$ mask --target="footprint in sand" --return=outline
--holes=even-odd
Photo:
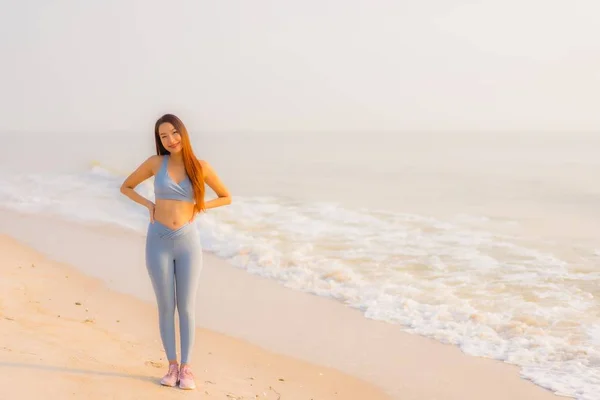
[[[145,364],[145,365],[154,367],[155,368],[163,368],[164,366],[164,364],[159,362],[150,361],[146,361]]]

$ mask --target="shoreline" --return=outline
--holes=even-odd
[[[360,312],[333,300],[288,289],[273,281],[253,275],[232,266],[210,254],[206,254],[206,263],[201,285],[197,323],[203,328],[248,342],[275,353],[334,369],[382,388],[394,399],[425,399],[436,398],[453,399],[515,399],[548,400],[558,398],[551,392],[520,377],[518,367],[493,360],[465,355],[455,346],[443,344],[432,339],[406,333],[398,326],[365,318]],[[91,227],[46,216],[30,216],[0,209],[0,233],[5,232],[54,259],[76,266],[79,271],[103,281],[113,290],[152,302],[153,298],[143,267],[142,237],[118,227]],[[91,259],[88,254],[98,255]]]

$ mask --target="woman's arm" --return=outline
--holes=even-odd
[[[226,186],[222,182],[212,167],[208,162],[203,160],[199,160],[202,167],[205,183],[217,194],[218,198],[205,202],[205,209],[214,208],[231,204],[231,196]]]
[[[158,156],[152,156],[147,159],[134,171],[125,179],[120,188],[120,192],[128,197],[135,202],[146,207],[155,206],[152,202],[139,194],[134,189],[135,187],[145,180],[154,175],[153,166]]]

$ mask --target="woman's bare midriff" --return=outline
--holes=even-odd
[[[171,229],[177,229],[190,221],[193,215],[194,208],[194,204],[192,203],[176,200],[166,200],[160,199],[155,202],[154,220],[157,221]]]

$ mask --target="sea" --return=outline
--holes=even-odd
[[[209,161],[234,196],[231,206],[215,209],[196,219],[204,248],[236,267],[273,280],[290,289],[328,297],[360,311],[365,317],[400,326],[403,330],[457,346],[467,355],[493,358],[519,367],[522,376],[561,395],[581,400],[600,400],[600,135],[595,132],[398,132],[338,131],[311,132],[285,131],[277,132],[191,132],[196,156]],[[87,132],[1,132],[4,150],[0,163],[0,207],[32,215],[49,215],[88,225],[116,225],[144,234],[148,221],[147,211],[118,192],[124,178],[154,151],[153,132]],[[153,201],[152,178],[136,188]]]

